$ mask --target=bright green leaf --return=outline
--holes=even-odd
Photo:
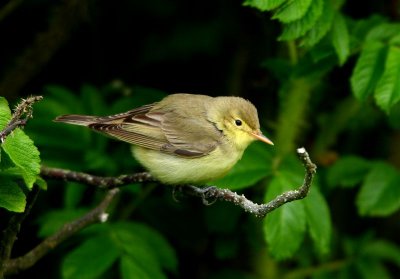
[[[357,196],[356,205],[357,203],[358,210],[361,215],[378,216],[387,216],[400,208],[400,176],[396,169],[390,165],[385,163],[377,163],[372,169],[366,178]]]
[[[298,249],[303,240],[306,227],[306,215],[304,205],[302,202],[297,201],[285,204],[279,208],[268,214],[264,221],[264,232],[270,253],[277,259],[286,259],[293,255]],[[268,186],[265,202],[267,202],[286,191],[290,190],[294,187],[302,184],[302,178],[293,174],[293,173],[282,172],[275,177]]]
[[[333,187],[338,185],[346,187],[354,187],[364,179],[373,164],[367,160],[360,157],[352,156],[347,156],[339,159],[335,163],[328,171],[327,180],[328,185]]]
[[[286,1],[288,0],[246,0],[243,5],[248,6],[250,6],[258,9],[261,11],[269,11],[274,9],[278,7]]]
[[[328,32],[331,28],[335,14],[331,1],[324,1],[323,9],[322,14],[318,19],[311,29],[307,33],[304,37],[301,43],[303,45],[310,48],[311,47],[318,43]]]
[[[139,279],[137,278],[144,279],[153,279],[153,276],[152,278],[150,273],[149,275],[146,270],[145,270],[133,259],[127,255],[125,255],[121,257],[120,266],[120,270],[122,277],[122,279]]]
[[[31,139],[20,129],[16,129],[10,136],[8,136],[2,146],[4,150],[8,155],[15,165],[22,171],[22,175],[26,185],[30,189],[31,189],[38,176],[40,172],[40,159],[38,150]]]
[[[26,199],[25,195],[22,190],[18,185],[18,184],[9,179],[0,176],[0,207],[4,208],[10,211],[17,212],[24,212],[26,204]]]
[[[302,18],[307,12],[311,5],[312,1],[313,0],[288,0],[288,1],[279,7],[272,18],[277,19],[284,23],[289,23]]]
[[[304,17],[301,18],[286,25],[284,25],[282,34],[280,35],[279,40],[291,40],[296,39],[302,36],[314,26],[317,21],[321,16],[323,10],[324,2],[323,0],[313,0],[311,6],[308,10]]]
[[[357,99],[364,100],[374,91],[375,87],[381,76],[384,68],[385,58],[387,53],[387,49],[382,42],[378,42],[372,41],[365,44],[363,48],[355,66],[350,80],[353,93]]]
[[[324,254],[328,253],[330,248],[330,243],[332,231],[332,225],[331,221],[329,208],[325,199],[320,192],[318,188],[313,185],[310,190],[309,194],[307,196],[304,200],[305,211],[306,213],[306,218],[311,237],[313,239],[316,249],[319,253]]]
[[[0,130],[2,130],[7,124],[11,118],[11,111],[8,105],[8,104],[7,100],[3,97],[0,97]]]
[[[245,152],[242,158],[232,169],[228,174],[219,180],[208,183],[210,185],[214,185],[223,188],[228,188],[232,190],[236,190],[243,189],[249,187],[253,185],[262,179],[271,174],[272,170],[271,168],[272,154],[271,148],[263,143],[256,142],[251,145]]]
[[[350,53],[350,44],[349,33],[346,22],[343,16],[339,13],[337,13],[333,21],[332,30],[332,43],[336,52],[337,56],[338,56],[340,65],[343,65],[346,61]]]
[[[119,251],[108,236],[98,236],[89,239],[69,253],[65,258],[62,264],[62,278],[67,279],[93,279],[97,278],[113,265],[112,264],[118,259]]]
[[[390,108],[397,103],[400,99],[400,49],[394,46],[390,46],[388,51],[383,74],[380,79],[377,85],[375,90],[374,95],[376,102],[381,108],[387,112],[389,112]]]

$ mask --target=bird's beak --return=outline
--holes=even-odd
[[[274,145],[272,141],[265,136],[263,135],[261,131],[254,131],[250,132],[251,135],[258,140],[259,140],[268,144],[273,145]]]

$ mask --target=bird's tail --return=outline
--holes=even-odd
[[[85,115],[80,115],[70,114],[68,115],[61,115],[54,119],[55,122],[62,122],[70,124],[85,126],[88,126],[96,122],[97,117],[93,116]]]

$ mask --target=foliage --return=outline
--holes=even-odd
[[[74,62],[72,71],[69,62],[58,56],[53,59],[61,79],[47,71],[27,89],[29,93],[39,92],[45,99],[34,106],[34,118],[29,121],[24,131],[17,129],[0,146],[0,203],[2,218],[24,211],[30,191],[38,185],[43,189],[32,213],[23,225],[21,239],[15,255],[27,253],[40,240],[53,234],[64,224],[79,217],[98,204],[104,194],[101,190],[71,182],[44,181],[39,175],[41,164],[108,176],[142,171],[142,167],[131,157],[128,145],[75,126],[51,122],[60,114],[110,115],[159,100],[170,92],[190,92],[217,95],[239,94],[253,101],[258,109],[262,129],[274,142],[274,147],[253,143],[227,176],[208,184],[239,191],[258,203],[267,202],[283,192],[297,188],[303,182],[304,170],[294,154],[297,147],[305,146],[318,166],[317,177],[308,196],[303,200],[287,204],[259,220],[231,204],[218,202],[206,208],[199,200],[180,196],[171,197],[171,189],[154,183],[129,185],[121,189],[121,194],[110,209],[110,221],[87,228],[64,243],[30,270],[24,271],[21,276],[41,276],[43,267],[49,268],[49,278],[312,278],[395,278],[400,268],[399,228],[400,196],[400,154],[399,150],[400,96],[399,84],[400,58],[398,11],[389,11],[388,3],[369,1],[362,5],[343,0],[248,0],[240,2],[205,1],[190,8],[181,1],[152,0],[148,2],[128,1],[110,9],[103,4],[96,8],[99,14],[90,19],[102,35],[111,37],[109,46],[102,37],[96,41],[96,52],[79,53],[83,45],[91,45],[90,41],[73,40],[60,52]],[[12,113],[5,98],[0,97],[0,131],[8,123]],[[104,60],[96,56],[89,69],[85,63],[102,47],[114,56]],[[114,12],[113,22],[104,23],[102,15]],[[128,81],[129,86],[119,80],[109,81],[116,76]],[[94,27],[86,27],[83,32],[93,32]],[[44,87],[38,90],[35,83]]]

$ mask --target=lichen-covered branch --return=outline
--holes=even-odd
[[[33,109],[32,106],[34,103],[39,101],[43,99],[43,97],[41,96],[31,96],[26,99],[22,99],[22,100],[17,106],[14,110],[13,114],[11,119],[4,129],[0,132],[0,141],[1,143],[5,141],[6,137],[14,130],[19,127],[24,127],[29,119],[32,118],[33,113]]]
[[[231,202],[241,207],[246,211],[258,217],[264,217],[270,212],[287,203],[296,200],[302,199],[306,197],[312,184],[313,178],[316,172],[316,165],[311,160],[305,148],[297,148],[297,153],[305,169],[305,177],[302,185],[298,189],[285,192],[266,204],[257,204],[247,199],[244,195],[240,195],[228,189],[221,189],[214,187],[201,188],[194,186],[181,187],[181,190],[188,194],[200,197],[203,199],[203,203],[208,204],[208,200],[217,200],[217,199]]]
[[[156,181],[148,172],[137,173],[128,175],[121,175],[117,177],[104,177],[92,175],[86,173],[73,171],[64,169],[54,168],[42,166],[41,171],[41,175],[43,178],[58,179],[69,181],[79,182],[85,184],[98,187],[104,189],[110,189],[126,185],[132,183],[139,182],[143,182]]]
[[[316,172],[316,166],[311,160],[307,151],[303,148],[298,148],[297,153],[305,169],[305,176],[303,184],[297,189],[285,192],[278,196],[273,200],[265,204],[257,204],[247,199],[244,195],[240,195],[228,189],[222,189],[215,187],[200,187],[189,185],[180,186],[175,188],[189,195],[201,197],[205,205],[210,204],[209,200],[222,200],[233,203],[241,207],[246,211],[259,217],[263,217],[270,212],[286,203],[306,197],[311,186],[313,178]],[[76,172],[68,170],[54,168],[42,167],[41,174],[44,178],[62,179],[68,181],[73,181],[108,189],[122,186],[131,183],[137,182],[156,181],[150,174],[146,172],[127,175],[123,175],[116,177],[106,177],[94,176],[86,173]]]
[[[92,224],[106,221],[108,216],[106,211],[116,194],[118,193],[119,189],[110,189],[107,193],[102,202],[96,207],[83,216],[71,222],[64,225],[58,232],[42,241],[42,242],[26,254],[18,258],[12,259],[5,263],[5,274],[7,275],[14,274],[31,267],[39,260],[51,250],[70,237],[82,229]]]

